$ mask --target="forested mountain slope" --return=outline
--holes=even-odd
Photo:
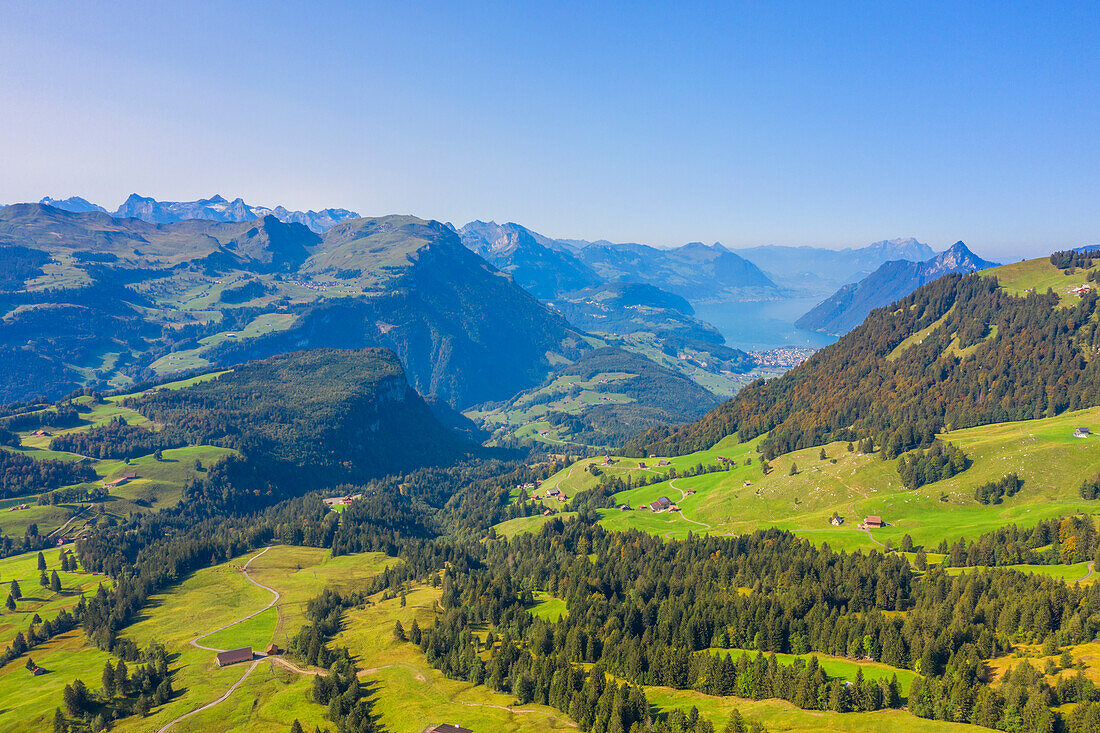
[[[988,274],[948,275],[923,287],[894,304],[873,311],[862,325],[780,378],[753,384],[697,422],[678,429],[656,428],[632,442],[633,448],[661,454],[682,453],[707,447],[735,431],[742,441],[771,432],[761,445],[766,457],[836,439],[870,436],[895,452],[929,442],[936,431],[1002,421],[1036,418],[1100,404],[1100,363],[1095,358],[1100,339],[1096,324],[1097,297],[1095,291],[1068,295],[1054,291],[1011,294],[998,285],[997,269]],[[1083,280],[1092,270],[1077,270],[1077,279]],[[1013,292],[1021,292],[1022,281],[1016,280]]]
[[[487,405],[469,413],[487,429],[494,431],[494,438],[505,443],[516,437],[606,446],[621,443],[642,430],[658,424],[680,423],[697,418],[719,402],[715,395],[687,377],[640,355],[617,348],[601,348],[589,352],[572,364],[563,366],[539,387],[526,391],[505,402]]]
[[[192,444],[206,443],[236,449],[252,462],[284,471],[284,482],[292,476],[304,487],[354,481],[454,460],[474,450],[441,424],[406,379],[400,363],[390,350],[373,348],[356,350],[314,349],[243,364],[216,378],[176,390],[153,390],[127,404],[169,432]]]
[[[588,344],[565,320],[462,245],[456,233],[440,223],[398,216],[345,221],[318,235],[302,224],[281,222],[273,216],[247,222],[186,221],[163,224],[112,217],[100,212],[74,213],[38,204],[21,204],[0,209],[0,253],[6,274],[0,284],[0,403],[42,395],[53,398],[83,386],[110,389],[179,372],[241,362],[310,347],[390,347],[399,355],[414,386],[424,394],[438,394],[453,406],[504,398],[545,379],[552,361],[576,357]]]

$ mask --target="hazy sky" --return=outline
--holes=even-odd
[[[216,194],[296,208],[347,207],[366,214],[405,213],[462,223],[474,218],[515,221],[549,235],[670,245],[697,240],[740,246],[771,243],[846,246],[911,235],[942,249],[961,238],[986,257],[1007,257],[1100,241],[1100,5],[1094,3],[713,3],[391,3],[53,3],[0,1],[0,202],[80,194],[113,210],[129,192],[186,200]]]

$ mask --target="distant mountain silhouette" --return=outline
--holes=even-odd
[[[795,322],[796,327],[837,335],[843,335],[860,324],[872,310],[903,298],[921,286],[950,273],[965,273],[992,267],[998,264],[979,258],[960,241],[944,252],[925,262],[914,262],[898,260],[885,263],[874,272],[859,282],[846,285]]]
[[[140,219],[151,223],[164,224],[194,219],[224,222],[242,222],[272,216],[284,222],[303,224],[318,233],[322,233],[333,225],[349,219],[359,218],[359,214],[345,209],[330,208],[319,211],[293,211],[280,206],[272,208],[247,204],[240,198],[230,201],[219,195],[190,202],[158,201],[153,198],[131,194],[114,213],[116,217]],[[80,213],[95,211],[108,213],[105,209],[82,198],[74,196],[64,199],[43,198],[40,203],[71,212]]]

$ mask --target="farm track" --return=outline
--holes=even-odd
[[[191,645],[201,649],[217,652],[221,652],[225,650],[205,646],[199,643],[199,640],[239,624],[256,616],[274,606],[281,598],[281,594],[277,591],[254,580],[247,572],[248,566],[256,559],[268,551],[269,546],[248,560],[242,568],[242,572],[247,580],[257,586],[274,594],[274,598],[263,608],[239,619],[196,637],[189,641]]]
[[[713,530],[712,526],[706,523],[688,518],[681,509],[679,513],[680,518],[687,522],[697,525],[704,528],[709,531]],[[681,489],[675,485],[675,479],[669,481],[669,487],[675,489],[681,493],[680,501],[683,501],[687,496],[683,489]],[[676,530],[671,530],[665,534],[667,540],[670,534]]]
[[[69,526],[73,522],[88,510],[89,506],[84,506],[71,517],[62,525],[48,534],[47,538],[53,537],[56,534],[63,533]]]
[[[264,656],[253,662],[241,677],[219,698],[179,717],[175,719],[158,729],[157,733],[162,733],[168,730],[177,723],[187,718],[197,714],[215,706],[229,698],[232,694],[251,674],[264,659]]]
[[[190,642],[192,646],[209,651],[218,652],[226,651],[199,644],[199,640],[248,620],[274,606],[281,599],[281,594],[277,591],[254,580],[248,573],[248,566],[256,559],[268,551],[271,547],[267,547],[246,562],[241,571],[249,582],[274,594],[274,599],[261,609],[218,628],[193,638]],[[217,705],[229,698],[232,694],[252,673],[261,662],[269,658],[260,654],[260,658],[255,659],[242,676],[220,697],[213,701],[180,716],[158,729],[157,733],[162,733],[181,721]],[[299,669],[281,659],[270,658],[301,673],[309,673]]]

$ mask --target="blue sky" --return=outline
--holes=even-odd
[[[795,244],[841,247],[912,235],[940,249],[961,238],[985,256],[1007,258],[1100,241],[1100,7],[1095,3],[552,3],[109,3],[5,3],[0,26],[0,202],[79,194],[113,209],[131,191],[164,199],[191,199],[215,193],[297,208],[344,206],[366,214],[405,213],[461,223],[475,218],[516,221],[549,235],[670,245],[696,240],[732,245]]]

